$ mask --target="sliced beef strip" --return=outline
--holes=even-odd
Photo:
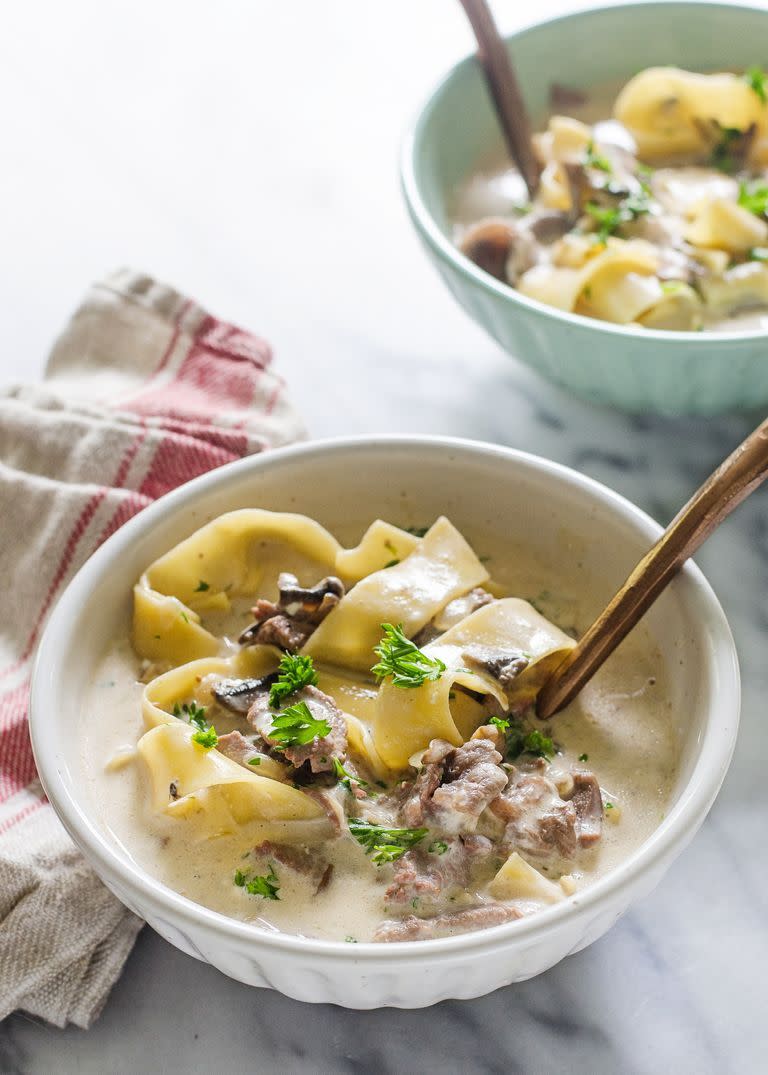
[[[305,877],[315,886],[315,892],[322,890],[329,883],[332,867],[316,847],[283,844],[277,842],[265,841],[254,848],[254,853],[260,857],[276,863]]]
[[[338,603],[345,593],[344,584],[333,575],[322,579],[315,586],[307,588],[301,587],[296,576],[284,571],[278,578],[279,597],[277,603],[263,599],[258,600],[251,610],[255,620],[241,635],[239,640],[242,645],[261,644],[271,644],[286,650],[295,651],[301,648],[317,626]]]
[[[429,813],[441,827],[450,832],[470,832],[475,829],[479,816],[506,786],[508,777],[501,765],[502,757],[489,739],[472,739],[446,756],[442,782],[432,795]]]
[[[576,811],[576,833],[581,847],[589,847],[599,841],[602,835],[603,813],[602,797],[599,785],[595,777],[591,772],[583,770],[574,770],[572,774],[574,786],[573,793],[568,797]]]
[[[490,806],[491,811],[506,824],[502,844],[507,850],[518,850],[534,857],[572,859],[577,849],[577,812],[574,804],[562,800],[554,783],[539,769],[513,771],[508,788]]]
[[[490,840],[483,836],[474,835],[426,844],[426,848],[415,848],[407,852],[395,862],[393,878],[385,893],[385,903],[388,907],[409,906],[416,900],[425,905],[438,905],[445,900],[453,889],[466,887],[470,880],[474,866],[493,852],[493,846]]]
[[[333,758],[343,759],[347,748],[346,720],[332,698],[313,686],[308,686],[290,696],[290,704],[305,701],[314,719],[327,721],[331,729],[329,734],[321,738],[317,737],[307,744],[280,748],[280,743],[270,735],[274,718],[276,714],[269,704],[268,692],[258,695],[248,713],[247,721],[272,749],[298,769],[308,762],[312,773],[333,771]]]
[[[432,741],[422,757],[422,766],[413,783],[403,787],[406,794],[402,807],[402,817],[404,825],[408,827],[419,827],[424,823],[426,810],[443,777],[444,759],[455,750],[451,744],[443,740],[436,739]]]
[[[240,731],[234,731],[218,737],[217,748],[222,754],[253,772],[256,771],[255,767],[248,764],[250,760],[258,755],[260,751],[253,741],[246,738]]]
[[[386,942],[424,940],[472,931],[501,924],[522,917],[522,912],[511,906],[504,904],[484,904],[484,905],[439,915],[432,918],[421,918],[414,915],[410,915],[398,920],[382,922],[374,934],[373,941]]]

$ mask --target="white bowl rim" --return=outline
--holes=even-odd
[[[610,904],[610,897],[625,884],[684,846],[707,813],[727,772],[739,724],[740,678],[735,644],[722,606],[699,568],[689,560],[673,585],[685,587],[703,605],[714,658],[715,675],[708,716],[691,776],[677,801],[652,835],[625,861],[579,893],[532,916],[469,933],[423,941],[345,943],[271,932],[212,910],[177,893],[130,860],[125,861],[89,816],[58,773],[56,737],[45,726],[45,713],[54,707],[58,654],[64,652],[71,621],[89,597],[97,581],[141,533],[168,517],[192,506],[198,498],[241,472],[262,470],[287,459],[348,453],[360,449],[438,449],[503,460],[531,473],[562,481],[601,502],[654,541],[663,530],[648,514],[602,484],[563,465],[520,450],[479,441],[444,436],[391,434],[331,438],[275,449],[227,464],[192,480],[155,501],[113,534],[76,573],[55,607],[43,635],[33,669],[29,729],[41,784],[61,821],[88,858],[109,876],[115,875],[157,911],[241,943],[312,956],[355,961],[366,958],[385,961],[410,955],[418,960],[526,939],[530,944],[562,919],[577,919],[597,904]]]
[[[442,232],[423,196],[416,176],[415,157],[429,116],[448,84],[458,77],[462,70],[475,62],[476,54],[469,54],[452,66],[425,99],[404,135],[400,155],[400,174],[403,193],[415,224],[438,256],[488,293],[530,309],[535,312],[581,329],[670,344],[681,342],[700,344],[704,348],[730,343],[763,340],[768,336],[768,329],[730,332],[665,330],[642,328],[617,324],[561,310],[524,295],[510,285],[497,280],[474,263]],[[768,9],[750,4],[726,3],[716,0],[633,0],[633,2],[584,7],[547,19],[532,22],[503,37],[506,42],[512,42],[531,31],[607,12],[655,7],[662,8],[699,8],[747,12],[765,16],[768,26]],[[664,358],[676,357],[675,348],[671,348],[671,355]]]

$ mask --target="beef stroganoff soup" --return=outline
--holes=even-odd
[[[219,517],[149,566],[135,587],[133,629],[111,644],[96,677],[83,717],[83,752],[95,814],[117,842],[143,869],[192,900],[265,929],[343,941],[398,941],[446,936],[522,918],[567,899],[621,862],[649,836],[664,816],[675,774],[677,746],[663,658],[642,626],[636,630],[571,706],[546,724],[535,719],[532,702],[541,683],[574,644],[588,594],[548,589],[540,562],[497,540],[473,548],[446,517],[411,531],[375,520],[356,546],[345,548],[321,525],[303,516],[246,509]]]
[[[553,87],[551,116],[545,130],[534,135],[534,148],[542,167],[540,186],[531,205],[521,177],[502,161],[480,169],[457,192],[451,212],[457,244],[480,267],[527,296],[565,311],[612,322],[665,330],[755,331],[768,329],[768,79],[759,67],[744,73],[699,74],[669,67],[643,70],[623,86],[597,87],[587,94]]]

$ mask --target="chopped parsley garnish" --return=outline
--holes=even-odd
[[[203,730],[199,730],[194,733],[192,737],[193,741],[207,750],[214,748],[218,742],[218,736],[213,725],[211,725]]]
[[[428,852],[440,855],[444,854],[448,849],[448,845],[444,840],[439,840],[432,843],[428,848]]]
[[[425,526],[420,527],[418,526],[410,526],[405,528],[406,532],[407,532],[419,538],[423,538],[431,527]]]
[[[768,77],[761,67],[757,66],[753,66],[746,71],[743,77],[749,86],[756,94],[763,104],[768,103]]]
[[[367,783],[359,777],[349,772],[337,757],[332,757],[333,770],[339,782],[351,791],[351,780],[363,787],[368,787]]]
[[[720,137],[713,147],[711,157],[711,162],[713,166],[726,173],[731,173],[736,170],[737,164],[733,151],[736,145],[743,136],[744,132],[738,128],[720,127]]]
[[[208,726],[205,717],[205,707],[199,706],[194,702],[181,704],[176,702],[173,708],[173,715],[178,718],[187,720],[191,724],[195,725],[200,731],[205,731]]]
[[[350,943],[358,943],[357,938],[354,937],[350,935],[349,935],[345,937],[345,942]]]
[[[217,745],[218,736],[213,725],[208,725],[205,718],[205,707],[199,706],[194,702],[188,703],[175,703],[173,709],[173,715],[178,718],[186,720],[197,729],[191,740],[207,749],[211,749]]]
[[[385,828],[360,819],[350,818],[347,823],[351,834],[372,858],[373,862],[377,865],[395,861],[421,841],[428,833],[428,828]]]
[[[209,591],[210,587],[209,583],[201,579],[198,584],[194,591],[195,593]]]
[[[624,198],[614,207],[601,206],[594,202],[588,202],[585,208],[588,214],[594,219],[598,226],[597,237],[599,241],[603,242],[621,226],[634,220],[640,216],[649,212],[651,208],[651,199],[648,189],[644,187],[639,193],[631,194]]]
[[[400,559],[394,558],[389,561],[384,565],[384,569],[390,568],[400,563]]]
[[[612,166],[609,159],[595,150],[594,144],[591,140],[586,148],[583,161],[584,165],[604,172],[608,174],[612,173]]]
[[[278,892],[280,887],[279,880],[275,872],[273,864],[270,863],[269,873],[265,876],[259,875],[252,877],[239,869],[235,870],[234,883],[237,887],[245,888],[249,895],[257,895],[269,900],[279,900]]]
[[[250,766],[259,766],[261,763],[261,757],[255,757],[246,762]]]
[[[614,808],[614,804],[610,802],[606,802],[605,805],[605,810],[611,810]]]
[[[269,700],[270,706],[275,707],[281,704],[285,698],[307,686],[315,686],[319,680],[311,657],[297,654],[286,653],[281,658],[278,669],[278,680],[270,687]]]
[[[768,247],[754,247],[748,251],[748,260],[763,262],[768,262]]]
[[[370,669],[380,680],[391,674],[394,686],[402,688],[416,688],[422,686],[425,681],[434,681],[440,678],[446,666],[440,659],[429,657],[404,635],[402,625],[381,624],[384,635],[380,643],[373,650],[381,660]]]
[[[187,616],[186,612],[181,611],[180,615],[181,619],[186,623],[190,623],[189,617]]]
[[[579,755],[578,759],[580,762],[584,762],[588,761],[589,757],[587,753],[582,753],[584,754]]]
[[[738,204],[752,213],[759,216],[765,216],[768,212],[768,183],[756,181],[751,183],[741,182],[739,187]]]
[[[555,747],[552,739],[543,735],[537,728],[527,731],[518,724],[503,718],[494,717],[488,722],[497,727],[505,736],[506,746],[505,755],[507,759],[513,760],[523,753],[529,753],[549,759],[555,755]]]
[[[302,701],[290,706],[273,717],[272,725],[269,731],[269,738],[275,742],[276,749],[283,750],[289,747],[305,745],[312,742],[316,738],[323,738],[331,733],[331,725],[324,719],[315,719],[306,703]]]

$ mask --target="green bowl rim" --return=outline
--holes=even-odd
[[[698,343],[705,347],[715,347],[727,343],[745,343],[768,338],[768,329],[738,332],[690,331],[676,331],[630,327],[563,311],[523,295],[512,287],[497,280],[474,264],[442,233],[424,199],[416,175],[415,159],[417,148],[421,145],[429,119],[448,85],[477,59],[473,53],[456,62],[439,81],[424,102],[403,137],[400,159],[401,187],[411,218],[423,237],[441,259],[447,262],[469,281],[491,294],[583,331],[605,332],[619,337],[669,343]],[[583,7],[576,11],[531,23],[504,37],[508,43],[525,37],[529,32],[594,15],[623,10],[691,8],[748,13],[765,17],[768,25],[768,8],[710,0],[643,0],[635,2]]]

